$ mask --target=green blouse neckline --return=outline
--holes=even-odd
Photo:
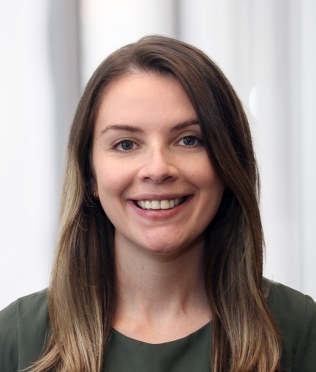
[[[131,338],[115,330],[113,330],[105,355],[103,371],[110,372],[167,372],[190,372],[197,370],[200,372],[209,372],[211,368],[210,362],[211,358],[210,353],[210,345],[211,323],[207,323],[206,325],[192,333],[182,338],[162,343],[154,344],[148,343]]]
[[[157,343],[150,343],[135,339],[125,335],[113,328],[112,329],[112,338],[114,334],[115,336],[118,340],[124,340],[131,343],[138,343],[142,344],[155,346],[156,345],[163,345],[168,344],[175,343],[182,340],[182,341],[187,339],[198,337],[200,333],[207,332],[207,328],[210,328],[211,322],[206,323],[206,324],[195,331],[185,336],[178,339],[173,340],[165,342]]]

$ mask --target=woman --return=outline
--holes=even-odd
[[[258,203],[259,181],[248,122],[239,100],[230,84],[215,64],[200,51],[189,45],[169,38],[156,36],[144,38],[115,52],[102,63],[91,78],[78,105],[70,135],[61,214],[61,232],[49,290],[17,300],[0,314],[0,354],[3,365],[1,372],[29,368],[33,371],[223,371],[312,371],[316,361],[316,307],[312,299],[281,285],[270,283],[262,278],[262,254],[263,238]]]

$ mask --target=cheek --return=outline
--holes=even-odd
[[[207,158],[207,161],[201,162],[197,162],[195,167],[194,167],[190,177],[203,189],[210,190],[213,188],[217,189],[218,188],[219,190],[223,189],[223,184],[221,180],[210,163]]]
[[[224,185],[220,178],[216,173],[214,169],[208,165],[208,167],[201,169],[199,173],[195,175],[196,182],[198,183],[201,193],[202,198],[207,205],[211,206],[211,211],[212,215],[216,213],[219,206],[221,202],[224,190]]]
[[[95,169],[96,183],[99,194],[101,199],[105,199],[109,197],[113,197],[118,195],[124,192],[128,187],[131,183],[133,179],[132,172],[127,170],[122,169],[106,163],[96,164]]]

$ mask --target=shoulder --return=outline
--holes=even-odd
[[[316,305],[312,298],[281,284],[265,280],[265,284],[268,291],[268,305],[278,325],[282,335],[283,341],[283,348],[282,365],[285,370],[310,372],[315,370],[316,360]]]
[[[44,290],[21,298],[12,303],[0,312],[0,348],[1,372],[10,372],[27,367],[38,358],[42,351],[48,331],[47,291]]]

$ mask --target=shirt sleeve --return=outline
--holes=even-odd
[[[312,298],[306,295],[306,307],[303,325],[302,328],[293,365],[293,372],[312,372],[316,370],[316,305]]]
[[[18,367],[18,347],[17,332],[16,309],[16,301],[0,312],[0,358],[1,372],[12,372],[17,371]]]
[[[20,371],[31,366],[39,357],[42,352],[49,332],[49,328],[47,304],[47,292],[45,290],[21,298],[11,304],[0,312],[0,372],[13,372]]]
[[[282,367],[285,372],[316,372],[316,305],[312,298],[279,283],[268,281],[264,278],[264,283],[268,291],[268,304],[281,333],[283,346],[281,363]]]

